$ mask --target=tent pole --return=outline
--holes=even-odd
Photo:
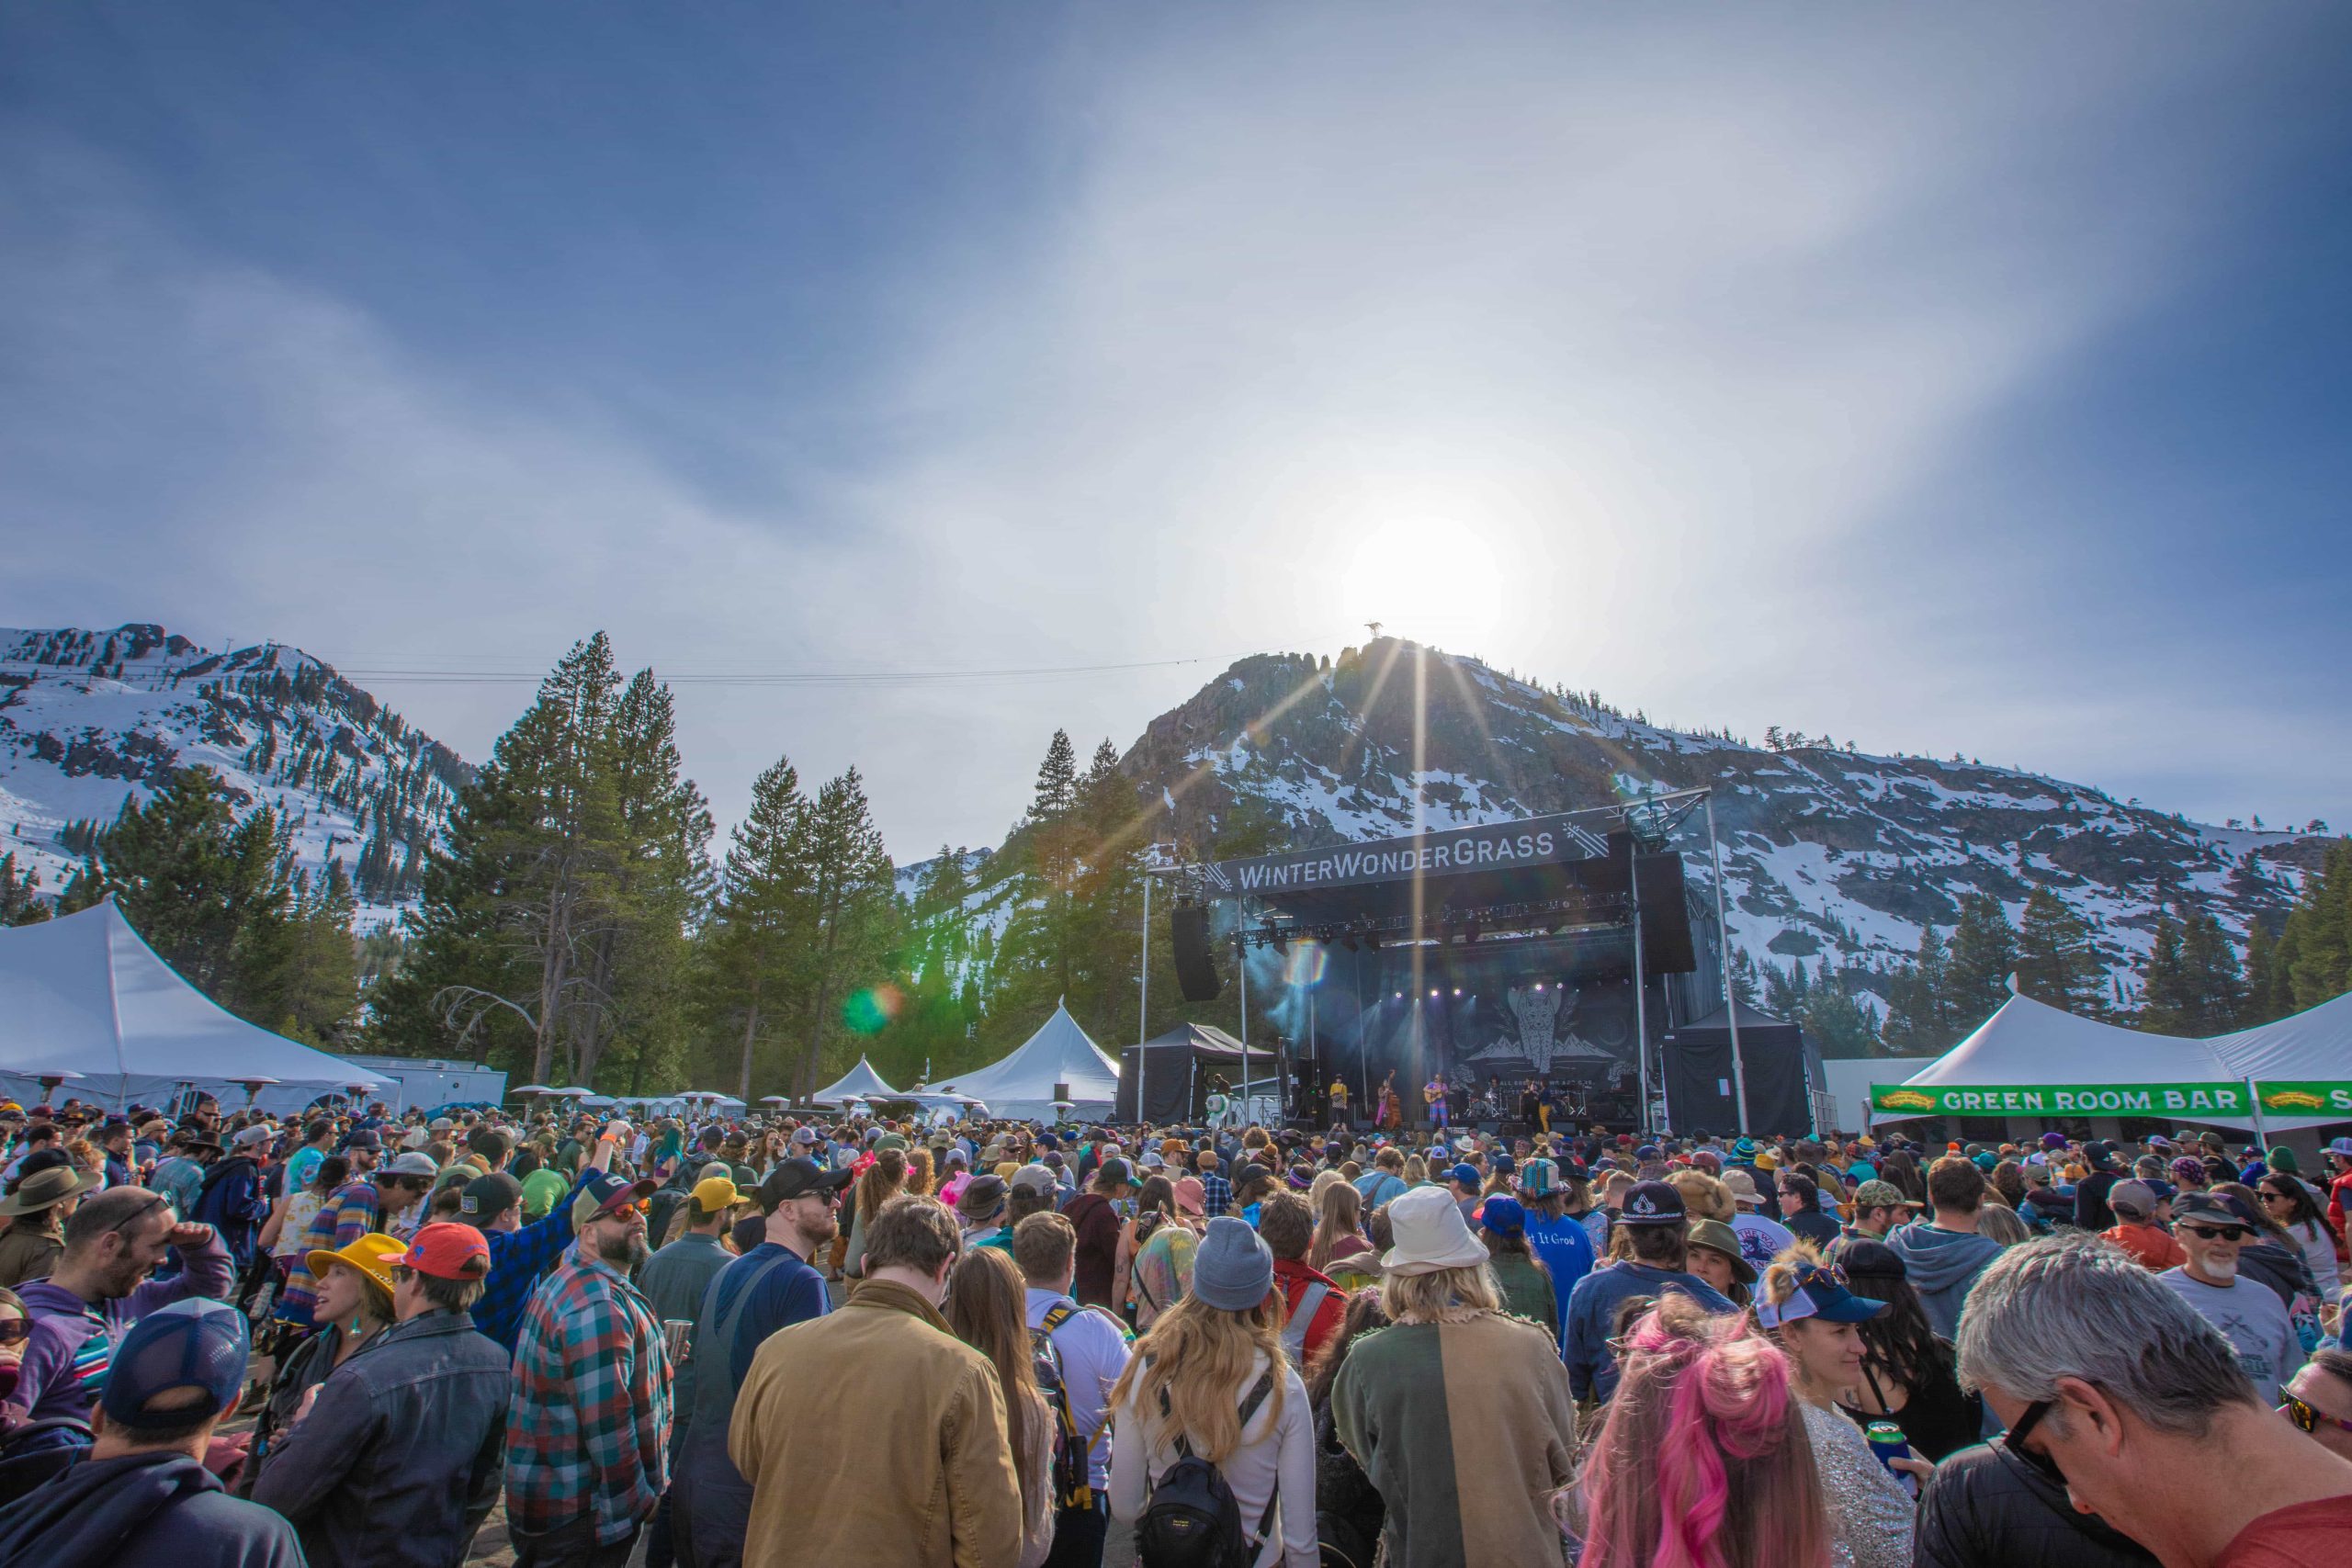
[[[1640,1099],[1637,1110],[1635,1135],[1645,1134],[1650,1111],[1650,1065],[1648,1059],[1641,912],[1638,882],[1639,844],[1632,842],[1629,833],[1629,887],[1634,931],[1634,994],[1636,1008],[1636,1036]]]
[[[2254,1077],[2248,1077],[2243,1080],[2248,1096],[2251,1119],[2257,1147],[2261,1149],[2267,1162],[2269,1147],[2269,1141],[2263,1122],[2261,1103]]]
[[[1710,784],[1704,801],[1717,916],[1724,995],[1732,1054],[1738,1133],[1744,1136],[1749,1134],[1748,1111],[1745,1090],[1744,1066],[1740,1050],[1736,1015],[1736,1001],[1732,978],[1732,953],[1728,939],[1724,880]]]
[[[1136,1104],[1136,1119],[1138,1125],[1148,1123],[1145,1087],[1148,1078],[1148,940],[1152,876],[1148,867],[1143,877],[1143,909],[1139,953],[1139,1027]]]

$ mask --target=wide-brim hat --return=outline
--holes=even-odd
[[[22,1179],[17,1191],[0,1200],[0,1216],[17,1216],[47,1210],[66,1199],[101,1185],[105,1178],[100,1173],[81,1170],[70,1165],[46,1167]]]
[[[305,1265],[313,1277],[322,1281],[331,1265],[343,1264],[366,1275],[390,1292],[394,1287],[390,1268],[408,1252],[408,1245],[380,1233],[369,1233],[337,1250],[312,1249],[305,1256]]]
[[[1408,1276],[1480,1265],[1488,1259],[1487,1250],[1470,1229],[1455,1199],[1442,1188],[1431,1186],[1413,1189],[1393,1200],[1388,1206],[1393,1245],[1381,1258],[1380,1268],[1386,1272]]]

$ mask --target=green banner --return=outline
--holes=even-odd
[[[2265,1111],[2283,1115],[2313,1115],[2338,1114],[2352,1121],[2352,1081],[2340,1080],[2300,1081],[2262,1081],[2256,1084],[2258,1101]]]
[[[2248,1119],[2250,1104],[2245,1088],[2240,1084],[2173,1083],[2169,1084],[2089,1084],[2017,1086],[1950,1086],[1871,1085],[1871,1101],[1873,1111],[1912,1115],[2149,1115],[2194,1118],[2199,1113]],[[2279,1086],[2300,1089],[2315,1086]]]

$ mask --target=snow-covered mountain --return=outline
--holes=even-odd
[[[1774,735],[1774,747],[1659,727],[1609,706],[1594,694],[1544,689],[1468,659],[1429,650],[1417,679],[1415,646],[1385,638],[1330,661],[1298,654],[1246,658],[1149,727],[1121,761],[1158,837],[1208,853],[1238,812],[1295,848],[1411,832],[1417,791],[1431,829],[1473,825],[1713,784],[1734,942],[1756,958],[1873,967],[1911,955],[1928,921],[1951,931],[1962,896],[1980,890],[2000,899],[2015,921],[2031,887],[2049,886],[2084,917],[2113,974],[2129,979],[2146,953],[2153,919],[2167,900],[2200,903],[2242,942],[2253,917],[2284,910],[2325,844],[2322,824],[2301,833],[2211,826],[2051,777],[1963,761],[1866,754]],[[1694,885],[1709,888],[1702,822],[1679,830]],[[1415,772],[1416,685],[1426,691],[1426,727]]]
[[[131,793],[145,797],[172,769],[202,763],[218,773],[242,810],[265,802],[294,822],[298,861],[315,872],[335,857],[355,878],[362,929],[381,923],[415,895],[422,850],[443,831],[456,791],[469,774],[464,761],[321,661],[293,649],[271,644],[214,652],[153,625],[126,625],[111,631],[0,629],[0,848],[40,873],[44,891],[54,892],[73,871],[88,828],[110,823]]]

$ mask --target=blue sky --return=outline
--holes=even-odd
[[[994,839],[1018,811],[1051,728],[1120,742],[1244,651],[1340,649],[1366,619],[1690,725],[1767,726],[2038,768],[2204,817],[2352,822],[2351,423],[2352,15],[2337,5],[1848,7],[516,5],[98,5],[0,9],[0,622],[30,626],[160,620],[204,639],[279,637],[356,670],[536,671],[591,627],[610,628],[626,660],[679,674],[1199,662],[978,686],[681,687],[688,764],[727,818],[779,750],[810,777],[860,764],[895,854]],[[527,688],[367,681],[426,729],[479,756]]]

